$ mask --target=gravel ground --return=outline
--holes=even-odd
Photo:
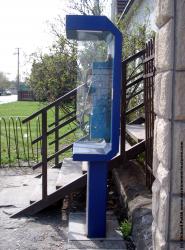
[[[9,216],[23,208],[29,204],[29,195],[34,186],[38,180],[34,178],[35,172],[34,175],[30,168],[10,168],[8,169],[0,169],[0,240],[0,250],[14,250],[18,249],[22,250],[51,249],[66,249],[67,235],[67,227],[68,223],[67,218],[61,208],[59,204],[56,206],[46,210],[36,216],[28,218],[13,219]]]
[[[38,178],[33,177],[39,174],[39,170],[33,172],[31,168],[22,168],[19,167],[15,168],[8,168],[0,169],[0,244],[0,250],[43,250],[52,250],[57,249],[66,250],[67,246],[68,220],[68,216],[69,212],[84,212],[86,205],[86,190],[84,189],[79,192],[74,193],[64,199],[63,205],[58,203],[57,205],[39,213],[35,216],[17,219],[10,218],[11,215],[23,208],[29,205],[29,198],[31,193],[38,181]],[[109,197],[107,206],[107,210],[114,212],[120,223],[126,215],[120,205],[113,183],[109,179],[108,184],[108,189]],[[132,241],[126,241],[127,247],[130,250],[135,249]]]

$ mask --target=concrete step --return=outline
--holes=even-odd
[[[129,136],[137,143],[145,139],[145,125],[143,124],[132,124],[134,125],[127,124],[126,127],[126,131]]]
[[[47,185],[48,187],[47,192],[48,190],[48,195],[54,192],[55,190],[56,192],[56,181],[59,173],[59,169],[54,168],[52,169],[53,168],[48,168],[47,177],[48,175],[47,181]],[[33,192],[30,199],[30,204],[36,201],[38,201],[42,199],[42,177],[40,177],[39,179],[38,177],[38,182],[34,190],[33,191]]]
[[[70,213],[69,218],[68,240],[68,244],[67,249],[70,250],[81,250],[79,249],[88,250],[94,249],[109,250],[107,249],[116,250],[125,250],[127,249],[121,233],[119,230],[119,225],[117,220],[115,216],[110,214],[107,214],[106,225],[107,223],[106,233],[106,237],[104,238],[91,238],[91,239],[86,236],[86,217],[85,213]],[[96,220],[95,218],[95,222],[96,224]]]
[[[66,185],[72,182],[83,175],[82,166],[82,162],[80,161],[73,161],[73,159],[71,158],[65,158],[62,165],[61,169],[60,169],[58,177],[56,183],[56,189],[57,189]]]

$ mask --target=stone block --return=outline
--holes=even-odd
[[[175,119],[179,120],[183,120],[185,121],[185,88],[185,71],[183,72],[176,72],[175,81],[175,100],[174,105],[175,115]]]
[[[155,22],[158,28],[159,26],[159,28],[163,25],[169,21],[169,19],[173,17],[173,11],[174,7],[173,6],[173,1],[169,0],[156,0],[155,17]]]
[[[155,188],[153,185],[153,197],[152,202],[153,202],[152,206],[153,220],[157,226],[158,229],[163,238],[166,238],[167,229],[168,221],[168,217],[169,195],[167,191],[166,193],[166,190],[162,188],[161,189],[159,184],[158,188],[156,184]],[[157,191],[155,193],[154,187]]]
[[[185,123],[175,122],[174,127],[174,133],[173,152],[173,159],[172,178],[172,193],[180,194],[181,190],[185,193],[185,177],[184,179],[185,173]]]
[[[182,239],[180,238],[182,235],[184,242],[185,240],[185,198],[181,198],[180,196],[173,196],[171,200],[171,209],[170,226],[170,240],[178,240]]]
[[[153,181],[152,190],[152,212],[153,218],[156,218],[158,216],[159,206],[159,201],[158,203],[160,191],[160,184],[158,180],[156,178],[154,182]]]
[[[173,26],[174,22],[173,19],[170,19],[165,25],[160,28],[156,35],[155,46],[155,64],[157,71],[158,72],[162,70],[172,70],[173,66],[173,54],[174,56],[173,49],[174,40],[173,37]]]
[[[185,14],[185,0],[179,0],[177,1],[176,2],[176,39],[176,68],[179,70],[185,70],[185,34],[184,29],[185,31],[185,17],[184,12]]]
[[[158,119],[157,116],[154,122],[154,130],[153,145],[153,175],[156,176],[157,170],[159,163],[158,157],[157,154],[157,127]]]
[[[171,117],[172,90],[172,71],[166,71],[168,72],[159,73],[155,76],[154,95],[154,112],[159,115],[165,118],[170,119]]]
[[[171,148],[171,123],[167,120],[160,118],[158,118],[157,127],[156,129],[157,133],[156,143],[157,151],[157,155],[159,162],[161,162],[162,163],[164,168],[169,169],[170,164]]]
[[[157,169],[156,179],[159,181],[161,188],[163,188],[167,193],[168,191],[169,175],[169,170],[168,170],[164,167],[162,163],[160,163]]]
[[[153,222],[152,226],[153,242],[153,249],[156,250],[166,250],[167,244],[166,240],[163,237],[161,233],[158,229],[157,225]]]

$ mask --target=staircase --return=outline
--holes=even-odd
[[[19,216],[32,215],[46,208],[62,199],[67,195],[85,186],[87,178],[86,171],[84,171],[84,163],[80,162],[75,162],[70,158],[65,158],[65,155],[71,155],[70,149],[72,149],[74,138],[79,139],[79,138],[73,136],[73,141],[70,140],[71,135],[78,131],[79,132],[81,124],[78,123],[76,112],[76,94],[79,88],[83,88],[83,84],[74,89],[47,106],[31,115],[22,122],[27,123],[34,119],[41,118],[41,126],[42,128],[41,133],[37,138],[33,139],[32,144],[41,144],[41,153],[40,151],[41,159],[33,167],[32,169],[43,168],[39,179],[38,177],[38,184],[32,194],[30,194],[30,205],[12,216],[14,218]],[[54,121],[49,121],[48,116],[49,111],[54,113]],[[49,153],[49,147],[54,147],[54,153]],[[70,100],[71,105],[69,109],[69,105],[64,104]],[[83,137],[82,132],[79,136]],[[48,166],[52,164],[52,168]]]
[[[70,137],[79,131],[81,125],[78,120],[76,113],[76,94],[79,88],[81,88],[85,85],[80,85],[79,87],[74,89],[42,109],[36,112],[22,122],[24,123],[28,123],[32,120],[40,117],[41,121],[41,133],[38,137],[33,139],[32,144],[41,144],[41,159],[33,166],[33,170],[41,167],[42,170],[40,178],[38,178],[38,185],[30,196],[30,204],[25,208],[10,217],[33,215],[40,211],[61,200],[67,195],[84,187],[85,187],[87,179],[87,162],[74,162],[69,156],[75,140],[71,141]],[[117,156],[112,159],[109,164],[109,168],[119,167],[121,163],[124,165],[128,160],[132,159],[145,150],[145,119],[140,115],[143,114],[144,101],[143,94],[144,90],[143,77],[143,60],[144,50],[137,53],[133,56],[125,60],[122,65],[123,71],[122,99],[121,112],[121,126],[120,147],[120,151]],[[137,64],[134,70],[128,76],[128,65],[134,61],[141,59],[140,64]],[[54,121],[50,121],[48,118],[48,112],[53,112],[54,116]],[[133,108],[132,99],[138,97],[138,104]],[[54,153],[49,153],[49,147],[54,147]],[[71,107],[65,105],[70,99]],[[85,135],[85,134],[80,133],[81,138]]]

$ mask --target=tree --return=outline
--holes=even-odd
[[[6,76],[3,72],[0,72],[0,89],[3,90],[7,88],[9,88],[10,84],[10,82]]]
[[[105,4],[106,0],[79,0],[69,0],[68,3],[69,3],[68,5],[69,9],[73,10],[73,11],[77,12],[82,15],[98,15],[98,16],[102,14],[104,6],[104,2]]]
[[[38,53],[34,54],[33,58],[33,62],[30,77],[29,75],[28,82],[33,90],[37,99],[41,101],[52,101],[70,90],[75,87],[76,72],[77,68],[76,63],[76,52],[73,44],[67,41],[64,36],[61,35],[60,39],[50,48],[50,53],[46,54]]]
[[[30,76],[28,78],[28,82],[34,92],[37,99],[40,100],[45,100],[52,101],[73,88],[77,85],[77,71],[80,72],[78,65],[77,58],[77,54],[84,61],[83,68],[88,70],[89,64],[88,58],[91,58],[92,52],[95,51],[97,52],[97,49],[91,45],[92,44],[87,43],[84,51],[77,51],[77,44],[66,39],[64,34],[65,32],[65,24],[63,18],[60,16],[58,16],[56,23],[50,24],[50,28],[56,39],[55,43],[51,47],[49,53],[34,53],[32,56],[32,67]],[[70,1],[68,7],[72,10],[80,14],[87,15],[101,15],[103,10],[103,3],[108,0],[78,0]]]

